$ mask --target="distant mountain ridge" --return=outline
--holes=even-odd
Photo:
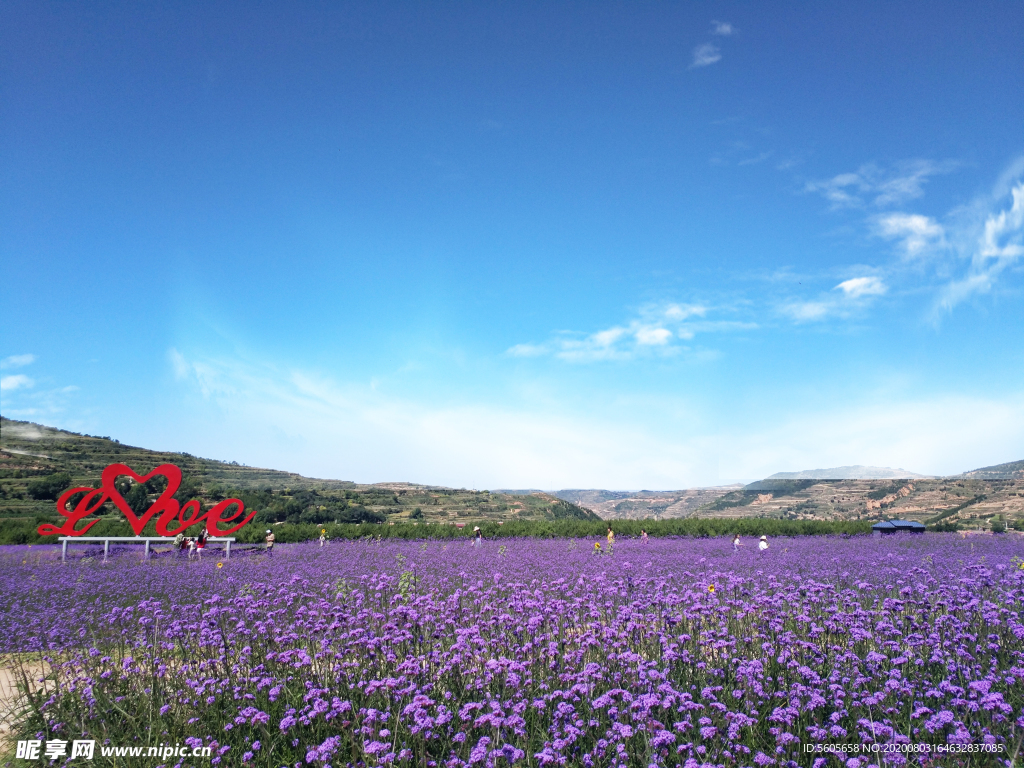
[[[1024,460],[1021,460],[977,469],[969,471],[954,477],[974,479],[1024,479]]]
[[[878,467],[859,465],[854,465],[823,469],[817,469],[794,472],[779,472],[769,476],[764,480],[802,480],[809,479],[832,480],[896,479],[927,479],[934,476],[918,474],[901,468]]]

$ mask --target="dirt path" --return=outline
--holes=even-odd
[[[15,665],[8,659],[0,659],[0,753],[7,744],[11,735],[12,719],[20,694],[18,683],[20,673]],[[36,681],[43,672],[43,667],[38,664],[31,664],[26,667],[33,689],[41,688],[43,684]]]

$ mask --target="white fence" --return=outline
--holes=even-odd
[[[66,560],[67,547],[69,543],[92,543],[103,542],[104,548],[104,562],[108,559],[110,543],[145,544],[143,560],[147,560],[149,556],[151,543],[174,543],[175,538],[171,537],[108,537],[68,536],[59,538],[62,543],[62,562]],[[237,540],[233,537],[211,537],[206,540],[207,544],[214,543],[220,543],[224,544],[225,559],[230,559],[231,544]]]

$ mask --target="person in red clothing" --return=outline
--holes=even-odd
[[[204,528],[200,533],[196,540],[196,549],[197,559],[201,561],[201,555],[206,543],[208,536],[207,532]]]

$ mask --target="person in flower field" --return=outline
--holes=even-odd
[[[185,550],[185,537],[183,533],[179,531],[174,540],[173,547],[175,552],[175,556],[180,559]]]
[[[645,529],[641,529],[641,542],[645,544],[647,543],[648,539],[648,535]]]
[[[763,552],[767,550],[769,546],[766,535],[762,535],[759,542],[758,547],[759,551]]]
[[[479,526],[474,526],[473,547],[480,547],[482,544],[482,533]]]
[[[322,529],[320,533],[319,542],[320,547],[323,547],[325,544],[327,539],[326,534],[326,529]]]
[[[272,555],[276,538],[273,532],[269,529],[267,529],[265,539],[267,550],[268,555]]]
[[[191,561],[194,557],[197,550],[197,543],[195,537],[187,537],[186,542],[188,549],[187,558]]]
[[[196,553],[197,559],[201,561],[201,555],[207,542],[208,534],[205,528],[200,531],[195,543],[196,549]]]
[[[737,532],[734,537],[732,542],[733,550],[734,552],[738,552],[740,546],[741,546],[740,536]]]
[[[606,536],[608,548],[608,553],[610,554],[612,550],[614,543],[615,539],[614,532],[609,524],[607,531],[607,536]]]

